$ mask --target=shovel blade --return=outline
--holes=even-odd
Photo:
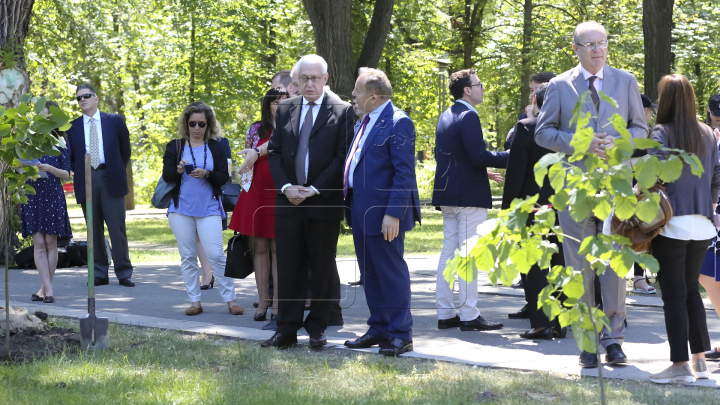
[[[94,350],[99,350],[106,349],[109,343],[108,330],[109,323],[108,318],[99,318],[94,315],[91,315],[86,318],[80,320],[81,349],[84,351],[89,349]]]

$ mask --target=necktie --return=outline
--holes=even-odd
[[[313,108],[316,104],[313,102],[308,102],[309,107],[304,120],[300,129],[298,143],[295,158],[295,168],[298,185],[302,186],[306,183],[305,164],[308,148],[309,137],[313,126],[313,113],[312,115]]]
[[[343,192],[344,198],[347,197],[349,186],[349,170],[355,154],[359,145],[361,139],[364,135],[365,129],[370,119],[369,115],[365,115],[360,128],[358,132],[347,159],[345,165],[343,181]]]
[[[99,166],[100,162],[99,143],[97,129],[95,124],[95,120],[92,116],[90,119],[90,131],[89,140],[90,144],[91,164],[91,168],[95,169]]]
[[[595,105],[596,111],[600,110],[599,109],[599,107],[600,99],[598,93],[594,85],[594,81],[599,78],[596,76],[591,76],[589,79],[589,89],[591,93],[591,97],[594,105]]]

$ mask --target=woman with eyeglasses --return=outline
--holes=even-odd
[[[63,190],[61,180],[67,180],[70,176],[70,151],[69,147],[60,148],[61,155],[55,156],[45,155],[32,165],[38,169],[41,177],[35,180],[29,180],[27,184],[35,188],[35,194],[27,194],[27,204],[21,205],[21,228],[23,237],[32,236],[34,251],[34,262],[41,279],[42,285],[37,293],[31,296],[31,301],[40,301],[46,303],[54,303],[54,293],[52,282],[55,273],[58,260],[58,252],[57,241],[58,237],[64,237],[73,238]],[[57,102],[47,101],[44,110],[40,115],[47,115],[50,106],[58,107]],[[65,134],[53,129],[52,134],[59,140]]]
[[[710,245],[707,252],[703,263],[699,280],[700,284],[704,287],[713,306],[718,316],[720,316],[720,272],[718,264],[720,260],[720,245],[715,237]],[[714,95],[709,98],[705,123],[712,128],[716,141],[720,144],[720,95]],[[713,361],[720,361],[720,346],[705,352],[706,359]],[[720,225],[718,218],[718,209],[716,209],[716,217],[715,226]],[[717,235],[720,236],[720,228]]]
[[[225,216],[221,203],[221,186],[226,183],[229,177],[226,157],[222,147],[216,139],[219,131],[212,108],[202,102],[196,102],[185,108],[178,121],[178,139],[170,141],[167,145],[163,160],[163,179],[168,183],[174,183],[176,187],[171,191],[172,200],[167,214],[170,226],[176,238],[181,258],[181,268],[191,306],[185,310],[185,314],[190,316],[202,313],[201,296],[196,240],[199,235],[203,249],[210,263],[223,300],[228,306],[229,314],[240,315],[245,311],[236,303],[234,280],[224,276],[226,258],[223,249],[222,221]]]
[[[229,228],[242,234],[254,238],[254,269],[259,298],[259,303],[254,317],[254,321],[265,321],[268,308],[268,289],[270,269],[270,251],[272,255],[273,294],[272,301],[273,310],[270,326],[264,329],[271,328],[276,319],[278,308],[278,290],[277,263],[275,245],[275,200],[277,194],[270,171],[267,154],[268,142],[274,128],[277,105],[280,101],[288,97],[287,91],[281,88],[269,89],[264,98],[261,107],[261,121],[253,123],[246,134],[245,149],[237,154],[246,157],[239,171],[243,174],[243,189],[233,212]]]
[[[650,137],[665,147],[682,150],[695,155],[700,161],[704,171],[700,177],[693,174],[688,164],[684,163],[680,177],[674,182],[665,183],[667,193],[673,208],[673,217],[652,242],[652,251],[659,264],[658,281],[661,288],[666,327],[672,365],[661,372],[650,376],[650,380],[656,383],[667,383],[671,382],[692,383],[697,378],[708,379],[708,373],[704,352],[710,350],[710,343],[703,300],[699,292],[698,282],[706,249],[717,232],[713,224],[714,210],[720,191],[720,166],[718,150],[715,139],[710,128],[697,120],[695,94],[691,84],[683,75],[672,74],[663,77],[658,85],[659,97],[656,124]],[[668,152],[655,151],[661,159],[668,157]],[[688,355],[688,342],[691,355]]]

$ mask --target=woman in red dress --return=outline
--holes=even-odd
[[[287,91],[281,88],[275,88],[268,91],[263,100],[261,110],[261,121],[253,123],[246,134],[245,149],[237,154],[246,156],[245,160],[239,171],[243,174],[241,194],[234,209],[229,228],[244,235],[254,237],[254,269],[259,298],[259,304],[254,317],[254,321],[265,321],[268,308],[268,291],[270,262],[269,253],[272,253],[272,271],[274,282],[273,291],[273,312],[271,319],[276,318],[278,308],[277,273],[277,266],[275,240],[275,206],[276,192],[269,166],[267,154],[268,141],[274,129],[275,115],[279,101],[288,97]]]

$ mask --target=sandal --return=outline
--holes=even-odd
[[[633,282],[633,288],[632,292],[634,293],[641,294],[653,294],[657,293],[656,288],[650,285],[646,285],[645,289],[637,287],[637,282],[640,281],[644,281],[642,278],[638,279]]]

